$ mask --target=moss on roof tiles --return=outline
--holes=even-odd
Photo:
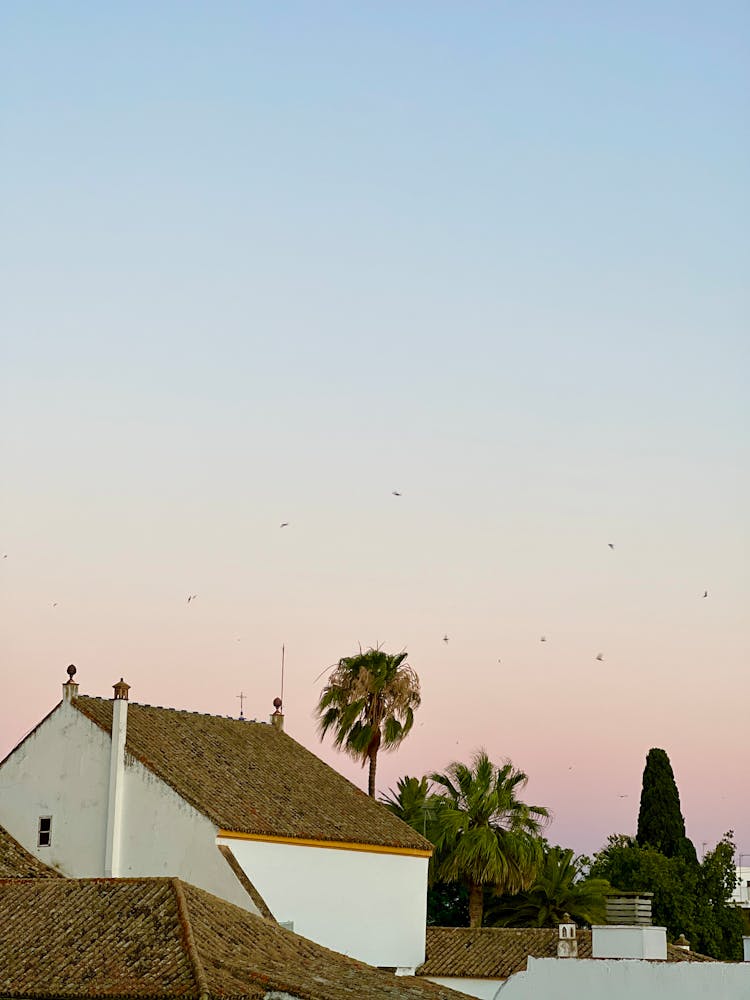
[[[355,996],[373,1000],[452,1000],[464,995],[413,977],[398,977],[335,953],[178,879],[118,879],[0,880],[0,997],[33,1000],[50,997],[158,1000],[260,1000],[272,989],[303,1000],[351,1000]]]
[[[6,829],[0,826],[0,878],[32,878],[36,877],[57,878],[61,877],[59,872],[40,861],[17,842]]]
[[[287,734],[270,725],[139,704],[128,703],[126,752],[133,756],[222,829],[250,835],[343,842],[411,850],[431,851],[430,843]],[[79,695],[72,705],[106,731],[111,732],[112,701]]]

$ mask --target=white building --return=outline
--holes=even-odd
[[[738,905],[744,909],[750,909],[750,867],[746,866],[736,866],[736,879],[735,888],[731,898]]]
[[[63,686],[63,699],[0,764],[0,822],[31,854],[70,877],[176,876],[254,913],[271,914],[297,933],[337,951],[377,966],[415,968],[425,959],[426,877],[432,845],[282,731],[284,718],[277,711],[270,725],[130,703],[125,682],[116,683],[114,700],[80,696],[69,667],[70,679]],[[359,919],[364,905],[368,919]]]
[[[559,1000],[628,1000],[687,1000],[705,997],[715,1000],[746,1000],[750,995],[750,963],[722,963],[690,951],[689,943],[668,944],[664,927],[607,925],[581,931],[571,921],[554,928],[427,928],[427,959],[416,975],[482,1000],[539,1000],[544,997]]]

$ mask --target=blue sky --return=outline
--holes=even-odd
[[[7,748],[48,708],[69,661],[79,662],[83,690],[104,695],[125,670],[136,700],[231,712],[237,690],[251,688],[261,716],[275,693],[280,642],[289,648],[291,732],[313,747],[314,675],[361,642],[408,648],[425,690],[422,727],[383,767],[383,781],[436,768],[482,744],[529,771],[535,794],[553,807],[560,839],[588,851],[633,821],[619,795],[605,806],[589,790],[606,771],[635,797],[647,748],[665,746],[690,797],[695,840],[714,839],[732,825],[750,851],[750,812],[735,789],[744,743],[726,715],[745,682],[747,665],[748,85],[750,9],[743,3],[220,4],[5,4],[0,15],[3,186],[2,527],[3,656],[24,696],[24,711],[1,720]],[[593,769],[576,789],[562,788],[554,770],[560,746]],[[628,717],[628,736],[614,740],[606,722],[614,709]],[[711,790],[703,772],[726,772],[725,788]],[[601,648],[612,673],[592,677]],[[186,620],[185,594],[200,593]]]

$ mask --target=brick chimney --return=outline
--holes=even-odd
[[[62,684],[63,693],[63,697],[65,701],[71,702],[78,694],[79,685],[73,679],[77,671],[75,665],[72,664],[67,667],[68,681]]]
[[[120,873],[120,852],[121,840],[125,750],[127,734],[127,718],[129,685],[122,678],[114,686],[114,696],[112,704],[112,721],[109,786],[104,866],[104,877],[117,877]]]

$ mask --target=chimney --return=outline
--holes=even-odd
[[[127,718],[129,685],[122,678],[113,687],[111,746],[106,838],[105,844],[104,877],[117,877],[120,873],[120,852],[121,840],[125,750],[127,733]]]
[[[568,913],[564,913],[563,920],[558,926],[558,935],[557,954],[558,958],[577,958],[578,954],[576,931],[576,924],[571,919]]]
[[[690,943],[682,932],[679,937],[674,941],[674,947],[675,947],[686,952],[690,952]]]
[[[743,958],[744,962],[750,962],[750,936],[743,936]]]
[[[62,685],[64,700],[70,702],[77,696],[79,687],[78,683],[73,680],[73,678],[77,671],[75,665],[72,664],[67,667],[68,681]]]
[[[667,955],[666,928],[662,927],[638,925],[618,925],[609,924],[592,926],[592,957],[596,959],[642,959],[666,961]]]
[[[271,724],[279,731],[284,732],[284,717],[281,711],[282,705],[282,698],[276,697],[273,702],[275,711],[270,718]]]
[[[618,892],[617,895],[608,896],[605,903],[606,907],[606,923],[620,926],[650,926],[652,922],[652,913],[651,909],[653,893],[643,892]]]

